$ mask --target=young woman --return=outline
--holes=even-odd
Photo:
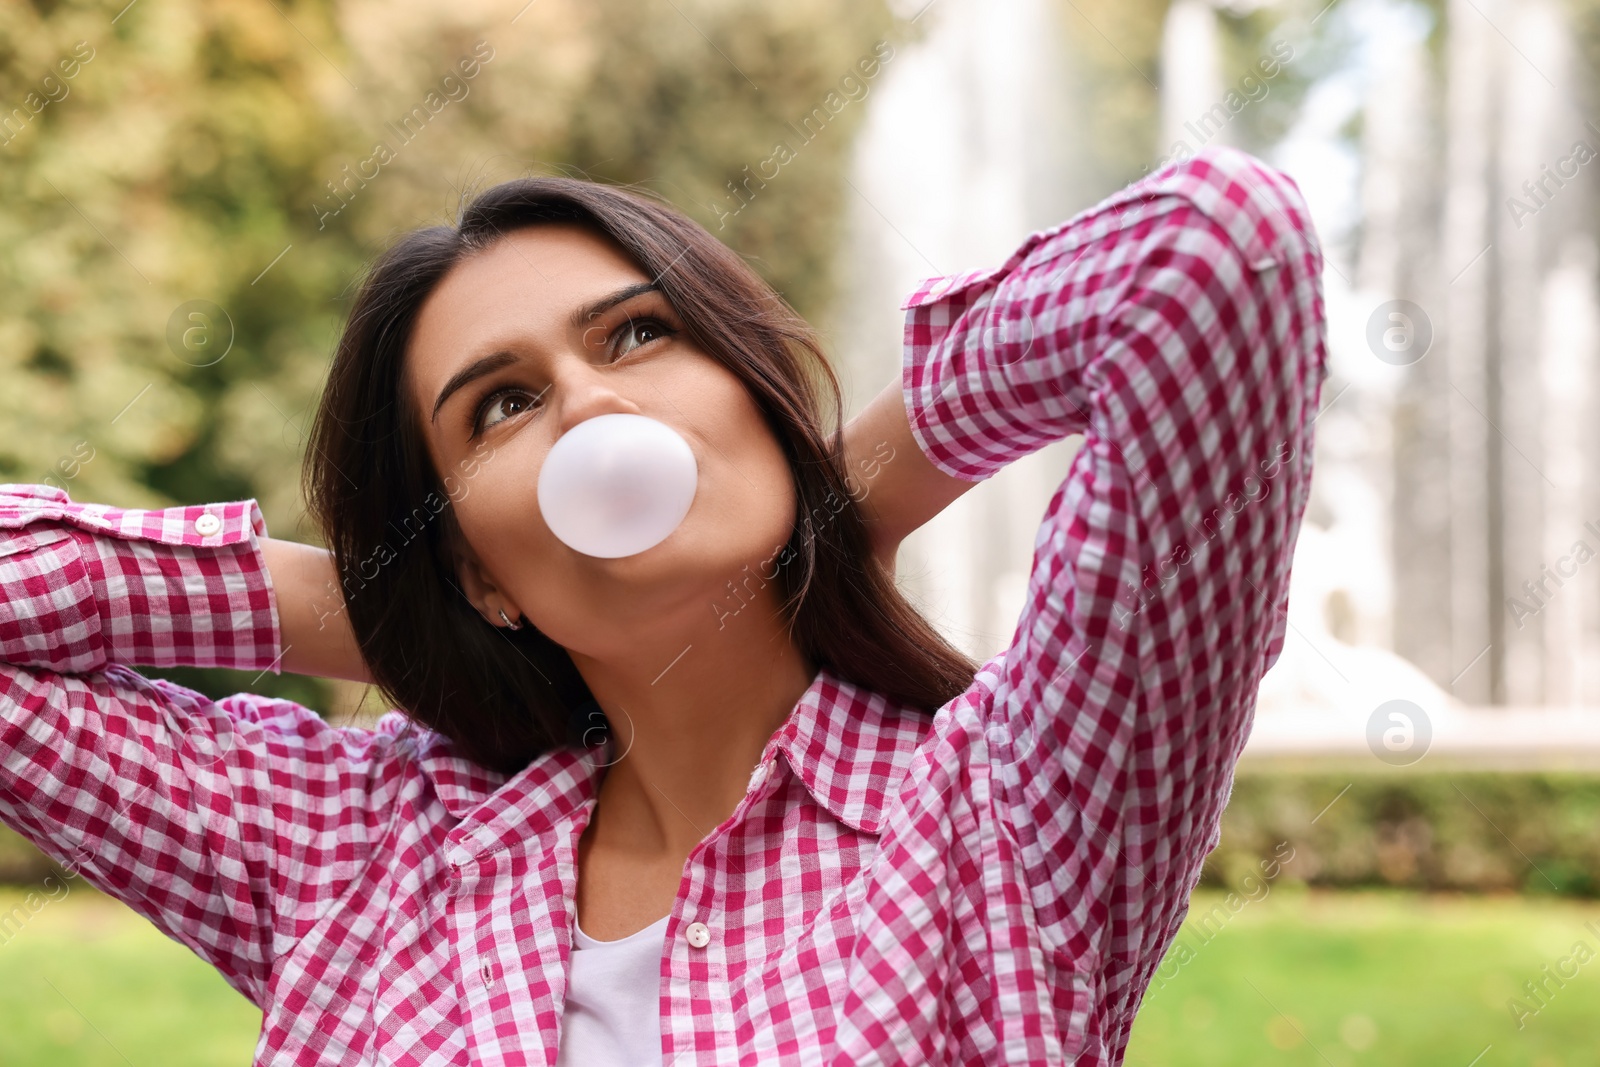
[[[1289,179],[1246,155],[1218,148],[1156,174],[1024,244],[1001,266],[926,283],[908,298],[902,375],[840,431],[836,384],[807,327],[734,254],[674,210],[623,191],[565,179],[525,179],[489,189],[451,226],[413,232],[380,257],[361,289],[337,353],[307,454],[307,494],[331,552],[269,539],[253,500],[145,512],[79,503],[43,485],[0,486],[0,819],[193,949],[264,1011],[258,1064],[1113,1064],[1215,838],[1261,676],[1281,650],[1292,546],[1308,492],[1312,422],[1326,369],[1318,252],[1304,203]],[[1080,432],[1085,440],[1041,522],[1026,603],[1009,648],[979,668],[949,648],[894,590],[895,545],[971,485],[1046,443]],[[666,422],[691,444],[701,477],[687,519],[660,545],[620,560],[581,556],[551,535],[534,495],[543,456],[574,425],[616,411]],[[375,680],[396,706],[371,729],[333,726],[297,704],[242,693],[217,702],[128,668],[183,663]]]

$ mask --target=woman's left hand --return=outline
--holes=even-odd
[[[898,547],[902,540],[978,483],[946,475],[928,460],[909,427],[900,378],[898,374],[844,429],[844,458],[852,494],[867,523],[874,556],[892,573]]]

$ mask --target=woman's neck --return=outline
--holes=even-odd
[[[625,662],[603,663],[573,657],[614,731],[613,761],[601,782],[594,838],[608,848],[646,856],[682,857],[733,812],[747,791],[750,774],[765,745],[812,682],[817,670],[793,643],[774,594],[754,599],[733,619],[692,632],[673,627],[670,640],[634,649]]]

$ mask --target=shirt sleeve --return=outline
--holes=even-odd
[[[131,665],[217,667],[278,671],[280,635],[276,605],[258,539],[268,532],[255,500],[154,510],[127,509],[73,502],[64,491],[45,485],[0,484],[0,577],[5,579],[5,599],[0,604],[0,662],[72,672],[93,671],[112,661]]]
[[[972,481],[1071,433],[1085,438],[1039,527],[1026,603],[1010,646],[979,673],[1001,803],[1016,836],[1043,934],[1101,971],[1112,1028],[1124,1028],[1180,920],[1216,831],[1253,712],[1258,682],[1282,648],[1292,551],[1309,490],[1313,420],[1327,369],[1319,252],[1305,203],[1289,178],[1235,149],[1208,149],[1194,159],[1154,175],[1054,229],[1035,234],[1001,267],[923,284],[908,301],[903,379],[909,422],[924,453],[943,471]]]
[[[119,661],[140,660],[265,669],[276,659],[276,626],[254,538],[264,532],[253,503],[138,513],[71,504],[58,489],[0,486],[0,819],[64,868],[124,902],[217,968],[228,982],[259,1006],[265,1002],[274,962],[327,911],[388,840],[414,745],[395,712],[371,730],[333,726],[299,704],[242,693],[217,701],[172,683],[145,678]]]

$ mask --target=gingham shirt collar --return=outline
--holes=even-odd
[[[879,834],[891,784],[901,779],[909,767],[916,745],[927,736],[933,718],[893,704],[879,694],[864,691],[824,670],[820,671],[767,748],[781,752],[816,802],[836,818],[857,831]]]
[[[797,704],[766,745],[759,767],[768,767],[780,753],[817,803],[841,822],[860,832],[878,834],[891,782],[906,773],[914,748],[930,729],[931,716],[898,707],[877,694],[861,689],[823,669],[819,670]],[[451,817],[465,821],[487,802],[500,801],[479,814],[477,821],[487,821],[510,797],[546,796],[550,802],[530,806],[522,803],[531,833],[556,826],[571,817],[597,793],[605,760],[571,747],[548,752],[508,778],[457,756],[449,746],[437,745],[424,754],[418,765]],[[398,716],[391,717],[398,730],[408,729]]]

